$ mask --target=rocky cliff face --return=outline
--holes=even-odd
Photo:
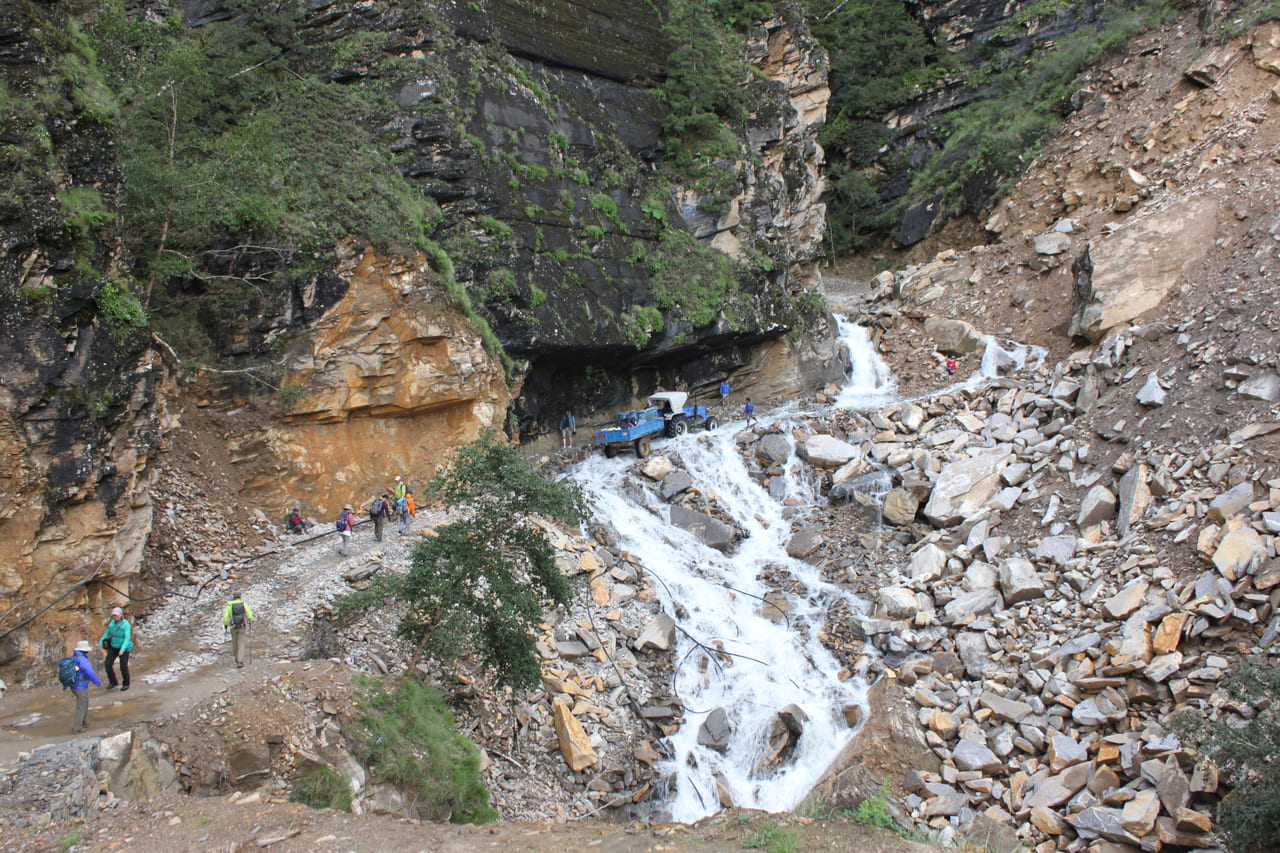
[[[155,458],[172,426],[165,401],[172,388],[171,357],[134,323],[136,304],[109,273],[121,264],[109,204],[120,185],[109,127],[97,117],[66,70],[77,48],[67,37],[67,20],[49,5],[5,3],[2,20],[16,23],[0,31],[0,55],[6,94],[0,226],[5,237],[0,252],[0,418],[0,612],[5,612],[0,664],[24,655],[62,654],[65,629],[78,629],[82,610],[97,611],[117,595],[104,584],[128,593],[131,577],[139,571],[153,512],[149,494]],[[8,632],[49,605],[54,608],[20,632]]]

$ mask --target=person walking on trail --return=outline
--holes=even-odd
[[[247,643],[245,635],[249,625],[254,617],[252,610],[239,596],[233,596],[227,603],[224,609],[223,616],[224,627],[230,630],[232,649],[236,667],[243,668],[244,660]]]
[[[409,507],[409,495],[406,491],[406,495],[396,500],[395,504],[395,508],[399,526],[399,532],[401,536],[410,536],[410,527],[411,515]]]
[[[560,420],[559,427],[562,438],[562,449],[566,450],[572,448],[572,438],[576,433],[576,419],[567,409],[563,414]]]
[[[134,647],[130,622],[124,618],[122,607],[114,607],[111,612],[111,617],[99,642],[105,653],[104,667],[108,682],[106,688],[113,691],[118,685],[121,691],[127,691],[130,685],[129,656]],[[118,681],[115,672],[115,663],[118,658],[120,676]]]
[[[92,650],[88,641],[82,640],[75,645],[73,653],[59,662],[59,679],[65,689],[71,689],[75,698],[75,708],[72,734],[79,734],[86,729],[89,704],[88,687],[90,683],[102,687],[102,683],[95,672],[87,655]]]
[[[413,490],[409,489],[407,491],[405,499],[408,512],[411,517],[416,517],[416,501]]]
[[[759,423],[754,414],[755,406],[751,399],[747,397],[744,408],[744,415],[746,419],[747,427]]]
[[[730,383],[729,378],[726,376],[719,386],[720,400],[720,405],[722,406],[726,405],[732,389]]]
[[[391,496],[396,500],[398,500],[406,495],[408,491],[407,483],[406,485],[400,476],[396,476],[394,482],[391,492]],[[386,495],[383,496],[385,499]]]
[[[344,507],[337,520],[336,525],[336,529],[340,536],[339,551],[342,556],[348,556],[354,523],[353,507],[349,504]]]
[[[381,542],[383,539],[383,533],[385,522],[391,515],[390,505],[388,495],[384,493],[373,501],[370,507],[369,512],[370,517],[374,524],[374,532],[376,541]]]
[[[295,534],[304,534],[308,532],[309,525],[301,515],[299,508],[294,507],[287,518],[287,527],[289,532]]]

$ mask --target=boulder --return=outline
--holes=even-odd
[[[964,771],[992,772],[1003,767],[1003,761],[990,749],[983,742],[970,738],[962,738],[952,752],[952,758],[957,768]]]
[[[986,349],[987,336],[981,333],[971,324],[965,321],[932,316],[925,319],[924,330],[926,335],[933,338],[936,349],[944,354],[959,355],[981,353]]]
[[[756,454],[758,459],[767,466],[775,466],[784,464],[790,457],[792,452],[792,446],[785,436],[777,433],[771,433],[761,438],[756,447]]]
[[[946,553],[932,542],[914,552],[907,565],[908,576],[913,580],[928,582],[940,578],[946,565],[947,557]]]
[[[892,490],[886,496],[882,508],[882,516],[885,521],[896,526],[904,526],[914,521],[919,508],[920,502],[913,492],[907,489],[899,487]]]
[[[1244,396],[1265,401],[1274,404],[1280,401],[1280,375],[1273,371],[1263,371],[1238,386],[1237,392]]]
[[[1108,331],[1159,306],[1172,288],[1184,279],[1184,272],[1198,265],[1214,246],[1218,220],[1216,199],[1203,195],[1179,204],[1153,208],[1149,213],[1140,214],[1109,235],[1092,240],[1075,266],[1075,300],[1069,334],[1083,336],[1095,343],[1101,341]]]
[[[882,587],[877,594],[877,602],[879,607],[889,619],[911,619],[920,609],[915,592],[904,587],[896,586]]]
[[[808,437],[801,443],[799,450],[800,456],[816,468],[836,469],[861,456],[861,449],[853,445],[825,433]]]
[[[811,554],[823,545],[824,539],[817,530],[808,529],[797,531],[788,542],[786,549],[788,555],[797,559],[803,559]]]
[[[1126,586],[1105,602],[1102,606],[1103,610],[1110,619],[1120,620],[1126,618],[1142,604],[1149,588],[1149,583],[1144,580],[1137,580]]]
[[[1133,522],[1142,517],[1151,503],[1152,494],[1148,485],[1149,469],[1145,463],[1137,463],[1122,477],[1118,489],[1119,509],[1117,521],[1117,529],[1122,536],[1128,533]]]
[[[1047,560],[1060,567],[1065,566],[1075,555],[1078,539],[1074,536],[1051,536],[1042,539],[1034,554],[1037,559]]]
[[[1071,239],[1067,234],[1055,231],[1051,231],[1036,237],[1033,242],[1034,251],[1038,254],[1052,256],[1061,254],[1070,249]]]
[[[733,528],[708,514],[679,505],[672,505],[670,520],[673,525],[691,533],[708,546],[721,550],[727,549],[735,540],[735,532]]]
[[[975,591],[961,593],[946,604],[944,608],[945,619],[949,622],[957,622],[970,615],[979,615],[996,610],[1004,609],[1000,593],[994,589],[981,589]]]
[[[651,480],[660,481],[673,471],[673,465],[667,457],[663,456],[652,456],[645,461],[641,469],[642,473]]]
[[[673,618],[662,612],[645,626],[635,640],[633,646],[636,651],[643,651],[650,647],[662,651],[670,650],[674,642],[675,631],[676,627]]]
[[[973,456],[953,461],[944,467],[939,476],[924,510],[925,515],[936,527],[951,527],[984,507],[1001,487],[1000,472],[1013,458],[1008,448],[998,447],[988,450],[976,452]]]
[[[553,700],[553,710],[554,726],[558,736],[562,755],[571,770],[579,772],[596,763],[597,758],[588,736],[571,710],[572,701],[568,696],[560,695]]]
[[[1032,563],[1022,557],[1012,557],[1001,562],[999,572],[999,582],[1007,606],[1043,597],[1045,592],[1045,583]]]
[[[1154,408],[1164,405],[1167,394],[1160,382],[1157,373],[1151,372],[1142,388],[1137,392],[1136,399],[1140,405]]]
[[[1208,515],[1211,520],[1221,523],[1245,510],[1254,498],[1253,484],[1247,481],[1239,484],[1212,499],[1209,504]]]
[[[1089,490],[1081,501],[1080,510],[1077,520],[1077,525],[1083,530],[1114,518],[1117,506],[1117,500],[1111,490],[1101,485],[1096,485]]]
[[[692,476],[682,469],[676,469],[663,478],[659,487],[659,492],[664,500],[670,500],[690,488],[693,484]]]
[[[732,734],[732,727],[724,707],[717,707],[711,711],[703,721],[698,731],[697,743],[722,753],[727,751],[729,740]]]
[[[1268,558],[1268,551],[1263,537],[1250,527],[1242,527],[1231,531],[1223,537],[1213,555],[1212,561],[1221,574],[1230,581],[1235,581],[1244,575],[1247,569],[1256,562],[1260,563]]]

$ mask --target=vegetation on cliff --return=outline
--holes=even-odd
[[[908,15],[900,0],[803,0],[810,26],[831,56],[832,116],[821,137],[830,162],[829,239],[837,254],[884,240],[899,224],[903,211],[928,199],[940,198],[948,214],[979,213],[1011,184],[1073,107],[1070,100],[1076,77],[1108,51],[1118,47],[1178,4],[1162,0],[1136,0],[1126,3],[1098,3],[1093,0],[1049,0],[1026,5],[956,55],[931,40],[920,22]],[[891,128],[883,119],[897,109],[908,117]],[[944,94],[955,106],[929,106],[928,101]]]

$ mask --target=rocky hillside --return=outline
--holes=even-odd
[[[108,596],[127,595],[151,527],[152,456],[170,444],[228,463],[215,469],[231,499],[279,513],[296,504],[322,517],[366,497],[396,471],[424,481],[450,449],[491,427],[528,440],[552,432],[566,407],[586,421],[664,385],[706,390],[728,372],[751,376],[763,391],[788,394],[840,372],[814,271],[824,225],[816,134],[827,100],[824,56],[787,4],[766,20],[727,25],[696,4],[674,3],[657,16],[628,4],[420,3],[0,3],[4,129],[0,317],[5,333],[3,556],[0,603],[11,614],[0,661],[60,652],[67,630]],[[676,48],[697,27],[713,53],[694,63]],[[197,409],[213,400],[231,415],[208,429]],[[194,386],[180,404],[172,391],[175,378]],[[190,413],[185,432],[169,410]],[[52,604],[55,616],[24,622]],[[152,565],[159,578],[182,566]],[[675,120],[699,123],[676,136]]]

